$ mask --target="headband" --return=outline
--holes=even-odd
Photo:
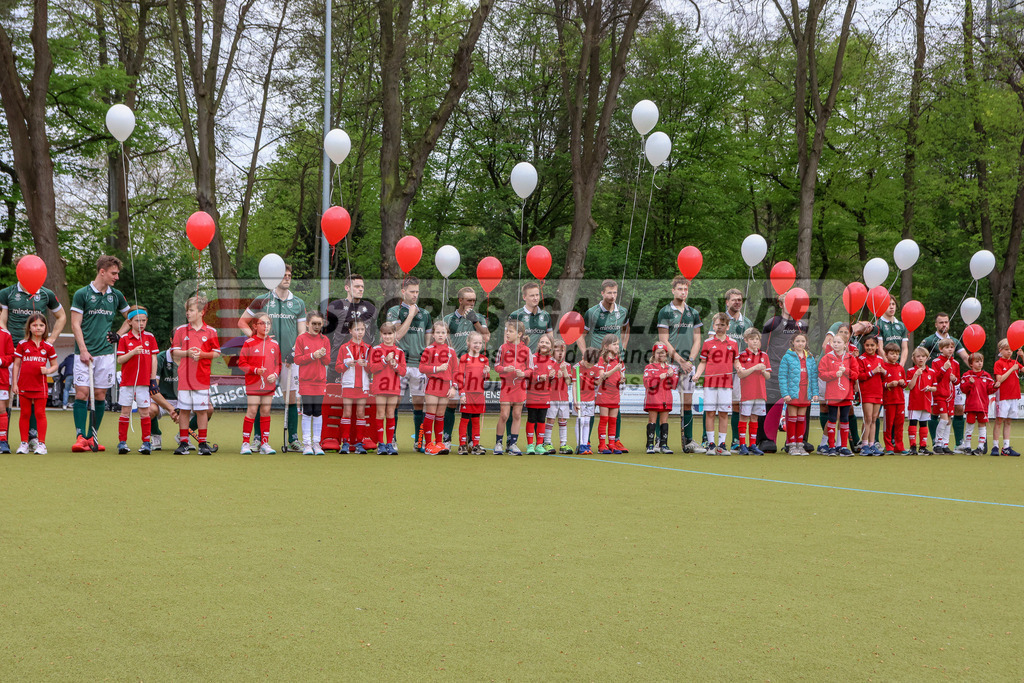
[[[134,309],[128,313],[127,318],[129,320],[138,315],[148,315],[147,311],[142,308]]]

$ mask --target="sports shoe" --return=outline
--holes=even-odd
[[[87,439],[90,450],[94,452],[103,452],[106,450],[104,445],[98,442],[98,440],[94,437]]]
[[[122,441],[118,443],[117,448],[118,454],[126,454],[131,452],[131,451],[126,442]]]
[[[853,451],[847,447],[839,448],[838,455],[841,457],[853,457]]]
[[[37,440],[35,448],[33,452],[37,455],[45,455],[48,453],[46,445],[42,442]]]
[[[267,455],[276,454],[276,450],[269,443],[262,443],[259,449],[259,454]],[[200,454],[202,454],[202,443],[200,446]]]
[[[362,442],[357,442],[355,446],[354,453],[357,454],[366,454],[367,450]]]
[[[659,447],[658,451],[662,454],[673,454],[673,451],[668,447],[667,443],[662,443]]]
[[[533,455],[536,454],[535,447],[532,443],[528,443],[527,450],[526,448],[525,454],[529,455]]]
[[[924,445],[923,445],[919,447],[918,454],[921,455],[926,455],[924,456],[932,455],[932,451],[928,450],[928,448]]]
[[[587,444],[583,446],[583,451],[582,449],[581,454],[588,455],[592,455],[593,453],[591,446]]]
[[[728,448],[723,441],[716,449],[716,453],[721,456],[731,456],[731,452],[729,448]]]
[[[18,454],[28,454],[30,449],[28,442],[22,441],[15,452]]]
[[[746,444],[740,444],[737,448],[737,453],[740,455],[749,455],[750,453],[749,449],[748,449]]]
[[[188,444],[184,442],[179,442],[178,447],[172,452],[176,455],[185,455],[189,453],[190,449]]]
[[[822,443],[816,449],[819,454],[829,455],[830,448],[826,443]],[[863,453],[863,447],[862,450]]]
[[[313,454],[319,456],[325,455],[325,450],[318,444],[313,444]]]
[[[197,449],[198,455],[205,456],[211,456],[214,452],[213,448],[206,442],[199,442]]]
[[[994,446],[991,451],[990,455],[994,456],[998,456],[1002,454],[998,446]]]
[[[646,454],[653,454],[657,453],[655,445],[652,443],[648,443],[646,447]]]
[[[883,453],[884,456],[889,456],[896,455],[894,451],[890,449],[886,449]]]
[[[1012,457],[1020,457],[1020,453],[1016,451],[1012,448],[1004,448],[1002,452],[1005,455]]]
[[[348,442],[342,442],[338,450],[342,454],[349,454],[351,450]]]
[[[425,446],[424,450],[426,454],[435,455],[439,455],[443,449],[443,445],[435,442],[430,442]]]
[[[305,455],[313,455],[314,453],[312,443],[307,443],[303,445],[302,454]]]
[[[980,448],[975,448],[968,451],[968,454],[975,455],[975,456],[987,454],[987,449],[983,449],[979,447]]]
[[[785,446],[785,450],[788,455],[794,456],[799,455],[798,450],[798,445],[790,443]]]
[[[751,445],[749,448],[750,454],[754,455],[763,456],[764,452],[755,445]]]
[[[450,454],[451,451],[450,444],[446,442],[439,442],[440,450],[439,455],[445,455]]]
[[[695,441],[691,440],[685,444],[683,448],[683,452],[687,453],[696,454],[704,453],[707,451]]]
[[[462,445],[460,444],[457,450],[457,454],[460,455],[467,455],[469,454],[469,450],[467,446],[466,445]]]
[[[484,448],[477,444],[472,447],[470,452],[474,455],[484,455],[488,452]]]
[[[292,438],[290,442],[287,445],[287,451],[301,452],[303,449],[303,444],[296,438]]]
[[[557,452],[564,455],[573,454],[573,449],[566,444],[562,444]]]
[[[602,448],[599,444],[598,454],[609,455],[613,454],[613,450],[605,444]]]
[[[559,452],[552,444],[549,443],[544,445],[544,455],[550,455],[555,454]]]
[[[839,455],[839,450],[835,447],[828,447],[826,454],[827,456],[831,457],[835,457]]]
[[[522,456],[523,454],[516,443],[512,443],[508,445],[507,451],[510,455],[517,456]]]
[[[152,434],[150,441],[151,449],[155,451],[162,450],[162,435]]]
[[[496,455],[500,455],[504,453],[503,446],[501,442],[496,442],[492,452]]]
[[[918,448],[916,445],[912,445],[907,453],[908,454],[913,455],[917,455],[918,453]]]
[[[959,443],[952,451],[953,454],[971,454],[971,449],[967,447],[962,443]]]
[[[896,453],[900,455],[907,456],[912,455],[910,451],[908,450],[903,450]]]
[[[628,453],[629,451],[622,443],[619,439],[615,439],[612,445],[613,449],[620,453]]]
[[[0,442],[0,454],[9,454],[11,451],[8,442],[4,440]],[[73,444],[72,449],[73,452],[83,452],[81,451],[75,451],[75,448]],[[79,436],[80,440],[85,441],[83,437]],[[76,440],[76,444],[78,443]]]
[[[240,450],[240,454],[245,455],[252,455],[253,451],[252,450],[251,443],[248,441],[243,441]]]

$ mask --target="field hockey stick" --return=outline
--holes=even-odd
[[[88,365],[89,399],[89,421],[91,436],[91,441],[90,446],[92,451],[97,452],[98,450],[97,430],[95,412],[95,394],[94,367],[95,358]]]
[[[283,370],[284,368],[282,387],[284,402],[283,429],[283,441],[282,452],[285,453],[289,451],[288,428],[288,423],[290,384],[291,373],[292,369],[290,365],[282,363]]]

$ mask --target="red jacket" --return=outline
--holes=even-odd
[[[935,373],[931,368],[926,365],[921,370],[920,375],[917,375],[919,369],[915,367],[908,374],[909,378],[908,383],[916,376],[919,377],[910,390],[909,399],[909,410],[930,412],[932,407],[933,392],[925,391],[929,388],[934,386],[936,379]]]
[[[672,391],[678,385],[678,376],[673,367],[666,364],[650,363],[645,368],[643,380],[646,392],[645,402],[671,404],[673,399]],[[663,373],[668,373],[664,380],[659,376]]]
[[[516,370],[528,372],[533,360],[529,346],[521,342],[517,344],[501,344],[496,357],[495,366],[503,385],[511,390],[517,390],[525,387],[526,377],[516,378],[515,371],[507,372],[503,369],[512,365]]]
[[[9,368],[13,364],[15,348],[12,337],[6,329],[0,328],[0,361],[0,388],[6,389],[10,387],[10,373]]]
[[[322,334],[316,335],[305,333],[297,337],[293,351],[294,361],[298,367],[299,393],[304,396],[325,395],[326,370],[331,358],[330,342],[328,337]],[[326,353],[320,358],[313,358],[312,354],[319,349],[324,349]]]
[[[862,401],[868,403],[883,403],[883,374],[871,374],[871,371],[883,364],[884,360],[879,354],[872,355],[862,354],[858,359],[858,383]]]
[[[555,379],[550,382],[550,402],[566,402],[571,401],[570,392],[570,379],[572,375],[572,367],[565,361],[559,362],[555,361],[557,368],[558,374]],[[568,374],[570,378],[562,376],[563,372]]]
[[[538,354],[535,358],[533,367],[527,373],[527,393],[526,406],[537,408],[550,405],[550,391],[555,379],[549,375],[557,372],[558,366],[552,357]]]
[[[425,394],[439,397],[447,394],[459,370],[458,358],[454,349],[446,344],[431,344],[425,348],[420,358],[419,369],[428,379]],[[437,369],[441,366],[447,364],[447,368],[443,370]]]
[[[596,388],[596,405],[604,407],[619,407],[620,401],[620,385],[624,376],[622,364],[617,357],[606,361],[601,361],[595,366],[601,373],[613,370],[612,374],[605,377]]]
[[[238,357],[237,365],[245,370],[245,384],[247,393],[254,395],[260,395],[273,394],[277,384],[276,380],[272,382],[265,378],[271,374],[279,375],[281,371],[281,352],[278,343],[271,338],[250,337],[244,342]],[[262,376],[255,373],[261,368],[267,370]]]
[[[490,379],[490,368],[487,356],[482,353],[475,357],[465,354],[460,358],[458,373],[455,379],[455,384],[460,394],[470,396],[470,395],[481,396],[485,393],[484,383]]]
[[[883,381],[883,404],[887,406],[894,405],[905,406],[905,397],[904,388],[907,381],[907,376],[903,367],[898,364],[891,364],[885,361],[882,365],[885,370],[885,374],[881,376]],[[891,382],[904,382],[903,386],[898,384],[894,388],[889,388],[885,386]]]
[[[371,350],[369,369],[373,376],[371,388],[371,393],[375,395],[401,395],[401,377],[406,376],[407,362],[404,351],[396,346],[390,346],[378,345]],[[395,367],[387,362],[386,357],[390,354],[394,354]]]
[[[368,393],[370,389],[369,365],[371,348],[365,341],[357,343],[351,340],[339,347],[335,369],[341,373],[341,384],[344,389],[356,389]],[[368,361],[366,365],[357,365],[360,360]]]
[[[831,405],[843,405],[852,404],[854,392],[854,382],[858,379],[857,370],[858,364],[855,358],[847,352],[840,358],[832,351],[830,351],[819,360],[817,367],[819,379],[826,381],[824,400]],[[844,373],[840,378],[837,374],[840,367],[845,367]]]
[[[994,366],[993,379],[997,379],[1013,368],[1014,372],[998,387],[998,396],[1000,400],[1021,399],[1020,377],[1021,363],[1014,358],[1006,359],[1000,357],[995,361]]]
[[[595,402],[596,380],[599,370],[597,364],[586,369],[581,362],[574,365],[575,374],[574,376],[578,375],[579,391],[579,401],[582,403],[590,403]],[[575,401],[575,390],[573,391]]]
[[[954,395],[954,387],[960,383],[960,371],[958,359],[952,357],[947,358],[941,355],[932,362],[932,368],[935,372],[937,377],[936,382],[937,390],[934,398],[944,400],[952,399]],[[948,360],[950,364],[950,368],[944,371],[943,367]]]
[[[989,396],[997,391],[992,377],[984,370],[977,372],[969,370],[964,373],[960,383],[961,389],[965,396],[965,412],[988,412]]]

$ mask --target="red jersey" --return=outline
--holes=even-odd
[[[401,377],[405,376],[407,369],[407,363],[404,351],[396,346],[386,346],[382,344],[371,349],[369,369],[372,374],[371,394],[396,396],[401,394]],[[395,362],[394,366],[389,362],[389,358]]]
[[[142,338],[135,336],[134,332],[130,331],[121,337],[118,343],[117,357],[127,354],[137,347],[143,350],[121,365],[121,387],[148,386],[154,375],[153,370],[154,366],[153,359],[159,352],[155,336],[148,332],[143,332]]]
[[[513,367],[517,370],[527,372],[532,365],[533,357],[529,347],[523,342],[515,344],[502,344],[498,350],[495,363],[495,367],[502,382],[503,393],[507,390],[511,392],[525,391],[526,377],[517,378],[515,371],[505,371],[506,367]]]
[[[595,396],[596,404],[603,407],[619,407],[620,401],[620,385],[624,376],[622,364],[617,357],[609,360],[599,362],[595,367],[602,373],[612,371],[609,375],[604,378],[596,388]]]
[[[13,363],[15,356],[15,348],[12,337],[7,329],[0,328],[0,389],[7,390],[10,386],[10,373],[9,368]]]
[[[984,370],[976,372],[968,369],[963,375],[961,382],[961,390],[965,396],[965,412],[988,412],[989,396],[996,392],[993,378]]]
[[[181,325],[175,331],[172,342],[172,350],[189,351],[195,349],[201,352],[220,352],[220,344],[216,330],[203,322],[198,329],[194,329],[190,324]],[[205,390],[209,389],[212,359],[193,360],[191,356],[187,355],[178,360],[178,391],[186,391]]]
[[[570,365],[563,361],[555,361],[557,368],[557,377],[550,382],[550,402],[566,402],[570,401],[570,378],[563,376],[563,372],[572,376],[572,369]]]
[[[877,354],[872,355],[862,354],[858,359],[859,364],[858,381],[862,401],[868,403],[881,404],[883,400],[883,374],[873,374],[874,369],[884,364],[883,358]]]
[[[730,339],[720,340],[714,336],[703,343],[700,355],[701,362],[705,363],[704,374],[706,388],[732,388],[733,382],[734,364],[739,355],[738,346],[736,342]]]
[[[247,394],[256,395],[274,394],[277,383],[276,379],[272,382],[266,378],[270,375],[280,375],[281,369],[281,352],[279,344],[271,337],[260,338],[254,336],[245,340],[238,357],[238,367],[245,369],[245,385]],[[266,372],[262,375],[256,374],[258,370],[262,368]]]
[[[904,385],[900,385],[890,388],[884,386],[892,382],[907,381],[907,376],[903,367],[898,364],[883,362],[882,366],[885,371],[885,375],[881,375],[883,382],[883,405],[905,405],[905,400]]]
[[[766,400],[766,380],[762,372],[756,372],[740,379],[741,401]],[[765,369],[771,371],[771,364],[767,353],[760,351],[755,353],[748,349],[739,355],[738,360],[742,368],[748,369],[761,363],[765,364]]]
[[[459,370],[458,358],[454,349],[446,344],[439,344],[435,343],[426,347],[421,356],[418,369],[427,377],[426,395],[438,397],[446,397]],[[447,365],[444,370],[439,370],[440,366]]]
[[[455,384],[460,394],[484,396],[485,391],[485,383],[490,379],[490,370],[488,358],[483,354],[474,357],[466,353],[460,359],[458,373],[455,379]]]
[[[596,365],[586,368],[581,363],[577,363],[575,367],[575,374],[579,391],[579,401],[583,403],[590,403],[595,401],[597,377],[600,371]]]
[[[352,340],[339,347],[335,369],[341,374],[341,384],[343,389],[354,389],[365,393],[369,393],[371,385],[369,372],[370,364],[371,348],[367,342],[356,342]],[[357,361],[367,361],[366,365],[359,365]]]
[[[954,394],[954,387],[960,383],[960,370],[958,361],[952,357],[948,358],[941,355],[933,361],[931,366],[936,375],[936,384],[937,390],[934,398],[940,400],[948,400],[953,398]],[[951,364],[949,370],[944,370],[943,367],[947,361]]]
[[[299,394],[303,396],[320,396],[325,395],[327,367],[330,363],[331,355],[330,340],[326,335],[322,334],[315,335],[307,332],[300,335],[296,339],[293,351],[294,363],[298,366]],[[319,358],[314,358],[313,353],[322,348],[326,353]]]
[[[856,371],[857,361],[851,354],[846,353],[841,357],[837,356],[834,351],[830,351],[822,357],[817,366],[819,378],[826,382],[825,394],[824,398],[829,405],[851,405],[853,397],[853,384],[858,378]],[[839,377],[838,372],[840,367],[845,368],[844,374]]]
[[[678,375],[674,368],[664,363],[650,363],[645,368],[643,378],[645,389],[645,405],[664,404],[671,406],[673,399],[672,393],[678,382]],[[665,378],[661,377],[662,373],[667,373]]]
[[[994,368],[994,379],[997,379],[1012,369],[1013,373],[998,387],[998,400],[1012,400],[1021,398],[1020,377],[1020,370],[1022,366],[1020,362],[1012,358],[1006,359],[1000,357],[995,361]]]
[[[526,406],[534,408],[547,407],[550,403],[551,386],[554,382],[553,373],[557,373],[558,365],[551,356],[542,355],[538,354],[535,358],[533,366],[528,374]]]
[[[22,360],[17,380],[19,393],[27,398],[45,398],[48,392],[47,378],[42,372],[43,368],[56,362],[57,354],[53,346],[48,342],[44,341],[38,344],[26,339],[22,339],[14,350],[13,356]],[[6,337],[10,339],[9,332]]]
[[[930,412],[932,407],[932,402],[933,392],[925,391],[935,385],[936,377],[934,370],[926,365],[921,368],[913,368],[908,374],[908,384],[917,375],[917,381],[910,390],[908,408],[912,411],[921,411]]]

